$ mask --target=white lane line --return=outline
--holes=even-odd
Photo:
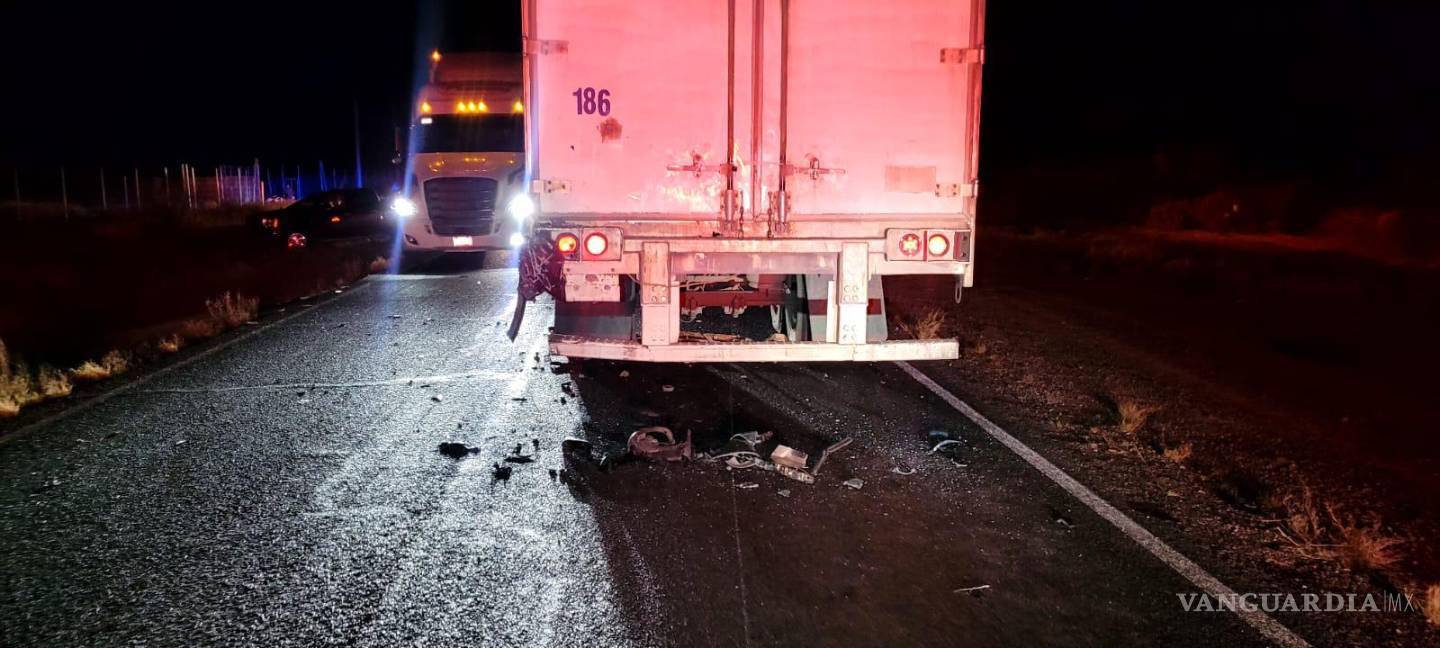
[[[0,446],[37,429],[84,411],[130,391],[174,370],[182,368],[248,339],[274,326],[319,310],[324,307],[342,300],[372,284],[363,282],[346,289],[342,295],[284,315],[271,321],[252,327],[247,331],[190,356],[88,399],[71,405],[60,411],[27,424],[0,437]]]
[[[989,420],[977,411],[908,363],[902,361],[894,363],[913,378],[950,405],[1059,486],[1211,597],[1232,600],[1236,593],[1200,566],[1170,546],[1036,452]],[[1277,645],[1296,648],[1310,646],[1305,640],[1262,611],[1237,609],[1236,613],[1248,624]]]
[[[748,599],[745,581],[745,574],[738,516],[737,488],[733,471],[729,471],[731,479],[732,512],[734,537],[736,542],[737,574],[739,581],[739,589],[742,606],[742,619],[745,642],[747,648],[751,645],[750,638],[750,619],[748,613]]]
[[[415,383],[427,384],[457,382],[471,378],[498,379],[507,379],[513,376],[513,372],[498,372],[491,370],[476,370],[472,371],[448,374],[406,377],[371,381],[341,382],[305,382],[270,384],[191,388],[158,389],[134,391],[133,394],[171,394],[216,393],[270,390],[336,388],[353,388],[404,385]]]

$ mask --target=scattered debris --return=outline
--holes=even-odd
[[[535,460],[531,455],[512,455],[506,457],[504,460],[505,462],[518,464],[531,463]]]
[[[770,437],[770,433],[748,432],[733,435],[724,447],[718,452],[711,455],[711,459],[724,461],[729,468],[738,470],[751,468],[760,464],[762,460],[754,447]]]
[[[666,385],[662,385],[662,391],[666,393],[671,393],[675,391],[675,386],[668,384],[664,384]]]
[[[864,481],[858,478],[853,478],[842,482],[842,485],[855,490],[859,490],[863,488],[864,484]]]
[[[549,476],[553,481],[557,479],[558,473],[557,469],[550,468],[548,471]]]
[[[528,399],[525,397],[512,397],[511,399],[512,401],[521,402],[526,402]]]
[[[676,461],[693,459],[691,440],[687,438],[683,443],[677,443],[674,434],[669,428],[661,426],[650,426],[635,431],[628,439],[627,448],[632,455],[654,461]]]
[[[449,442],[444,442],[439,444],[438,449],[440,453],[453,459],[460,459],[471,454],[477,454],[480,448],[471,448],[461,443]]]
[[[534,451],[538,452],[540,445],[538,438],[532,438],[532,447]]]
[[[516,444],[511,454],[513,455],[517,455],[521,454],[522,450],[522,444]]]
[[[954,593],[976,593],[985,590],[990,589],[990,585],[987,584],[970,587],[965,587],[954,590]]]
[[[573,383],[569,381],[565,381],[561,386],[562,392],[568,396],[575,397],[575,392],[573,387]]]
[[[577,463],[588,464],[594,463],[593,446],[590,442],[579,438],[570,437],[563,440],[561,446],[562,456],[566,465],[573,465]]]
[[[770,460],[778,466],[782,466],[802,470],[804,469],[808,461],[808,455],[788,446],[781,444],[776,447],[771,453]]]
[[[177,441],[176,440],[175,445],[182,445],[186,443],[188,441],[185,439],[181,439]]]
[[[431,400],[438,403],[443,401],[443,396],[439,394],[434,394],[436,395],[432,395]]]
[[[513,470],[511,466],[494,463],[492,471],[492,481],[507,481],[513,475]]]
[[[815,477],[811,474],[801,469],[794,468],[786,465],[776,465],[775,470],[784,476],[793,480],[812,485],[815,481]]]
[[[630,376],[630,372],[627,370],[622,370],[619,375],[620,378],[627,378]]]
[[[942,430],[933,430],[927,435],[931,446],[930,454],[937,454],[958,461],[960,452],[966,447],[963,440],[949,432]]]
[[[1074,528],[1075,524],[1068,518],[1062,515],[1058,515],[1054,520],[1054,523],[1064,528],[1069,529]]]
[[[759,487],[759,484],[754,482],[742,482],[735,484],[735,487],[741,489],[754,489]]]
[[[782,497],[789,498],[791,495],[791,491],[788,489],[781,489],[776,492]]]
[[[811,474],[818,476],[821,468],[831,455],[843,449],[852,443],[854,437],[846,437],[824,449],[811,470]]]
[[[915,469],[907,466],[896,466],[891,469],[891,473],[899,475],[913,475],[916,471]]]

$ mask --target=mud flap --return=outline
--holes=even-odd
[[[623,277],[620,284],[621,300],[617,302],[569,302],[556,299],[553,332],[558,335],[564,335],[628,340],[633,339],[638,298],[635,282]]]

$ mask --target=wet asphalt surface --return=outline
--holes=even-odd
[[[1195,588],[889,364],[660,366],[551,362],[543,342],[549,306],[533,303],[518,341],[503,337],[514,297],[514,273],[503,269],[469,270],[371,278],[338,294],[267,315],[253,335],[195,361],[165,371],[90,408],[0,441],[0,644],[19,646],[147,645],[359,646],[1162,645],[1252,645],[1262,640],[1231,613],[1184,613],[1175,595]],[[559,441],[574,434],[614,451],[635,428],[656,423],[693,435],[699,450],[713,449],[735,432],[773,430],[776,440],[813,454],[841,435],[856,441],[827,462],[814,486],[756,470],[730,472],[715,464],[621,463],[606,471],[573,465],[567,482],[549,474],[564,467]],[[938,428],[967,441],[958,461],[928,454],[927,433]],[[535,461],[512,464],[509,479],[497,479],[494,468],[517,448]],[[456,460],[436,451],[441,442],[461,442],[479,451]]]

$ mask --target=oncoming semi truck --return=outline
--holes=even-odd
[[[947,274],[966,287],[973,285],[981,67],[983,60],[983,0],[721,0],[682,2],[659,0],[522,0],[530,191],[536,211],[520,261],[520,304],[512,334],[519,328],[525,300],[547,292],[554,300],[555,320],[548,346],[554,355],[644,361],[783,361],[945,359],[958,356],[956,340],[887,340],[882,276]],[[697,333],[687,319],[709,306],[733,315],[751,309],[769,309],[771,329],[765,337]]]
[[[390,212],[404,220],[401,233],[406,251],[466,251],[504,248],[523,244],[523,223],[531,199],[524,193],[524,110],[521,56],[509,53],[476,52],[434,53],[430,55],[428,82],[418,91],[413,108],[406,183],[402,194],[391,202]]]

